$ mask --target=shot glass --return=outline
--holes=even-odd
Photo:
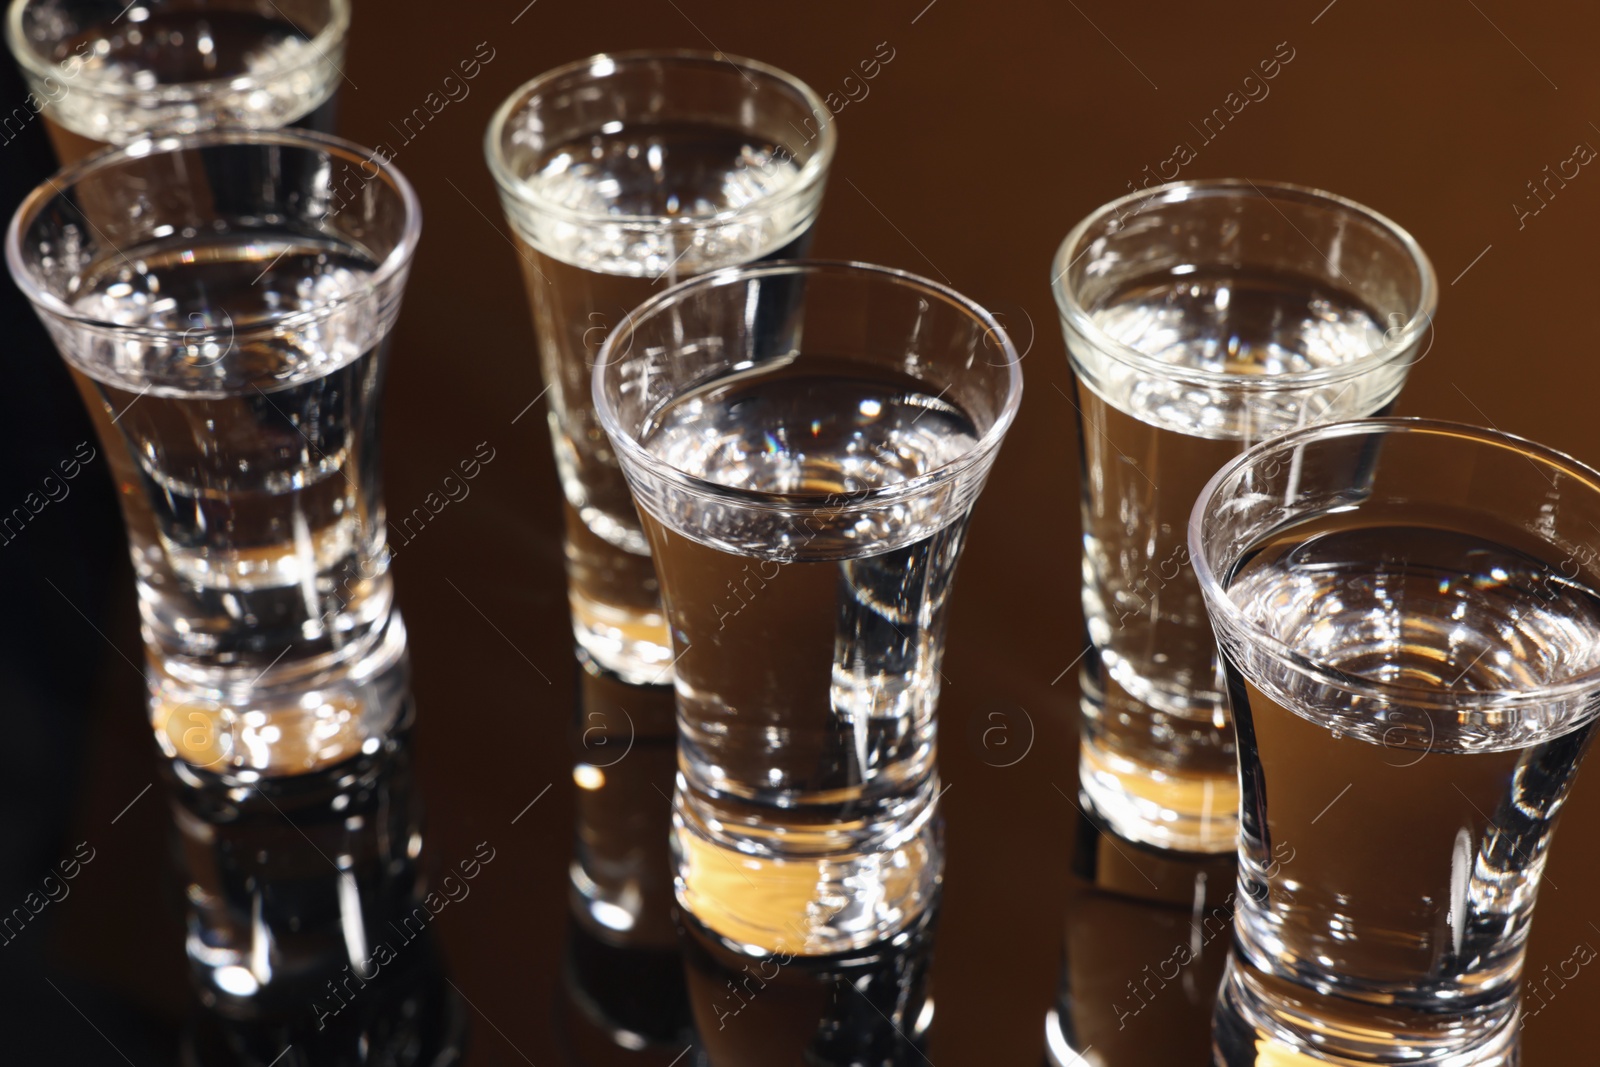
[[[1200,495],[1188,527],[1194,566],[1222,652],[1239,741],[1242,800],[1234,952],[1221,990],[1214,1034],[1218,1061],[1229,1065],[1281,1063],[1469,1065],[1515,1063],[1519,980],[1537,891],[1555,823],[1600,715],[1600,556],[1593,547],[1600,516],[1600,472],[1530,442],[1494,431],[1424,420],[1375,419],[1308,428],[1253,448],[1220,470]]]
[[[897,934],[930,905],[939,883],[943,855],[937,818],[936,711],[948,595],[969,514],[1020,401],[1021,375],[1014,347],[989,312],[945,287],[892,269],[855,264],[790,262],[720,270],[669,289],[635,310],[606,340],[594,377],[594,403],[637,501],[660,580],[675,656],[679,759],[674,818],[677,899],[704,927],[753,953],[830,954],[863,948]]]
[[[1250,444],[1304,425],[1385,412],[1394,402],[1410,366],[1425,354],[1437,294],[1432,267],[1415,241],[1395,224],[1358,204],[1315,190],[1242,179],[1162,185],[1106,204],[1077,225],[1055,256],[1053,284],[1076,386],[1081,461],[1085,651],[1081,661],[1080,786],[1095,815],[1120,837],[1157,848],[1204,853],[1232,851],[1237,829],[1236,754],[1213,643],[1184,539],[1186,517],[1207,477]]]
[[[332,101],[339,83],[351,12],[348,0],[134,0],[126,5],[98,0],[11,0],[6,19],[6,41],[30,88],[27,108],[43,118],[60,162],[68,165],[107,145],[122,145],[156,133],[194,133],[222,127],[271,128],[299,125],[327,132],[332,131]]]
[[[12,220],[5,243],[9,268],[82,386],[116,477],[135,571],[151,692],[152,724],[164,749],[201,767],[250,775],[299,773],[346,759],[381,741],[397,700],[373,697],[405,685],[404,627],[393,607],[379,457],[379,411],[388,344],[420,229],[417,197],[400,173],[350,142],[297,131],[218,131],[135,143],[69,167],[28,196]]]
[[[550,71],[520,87],[498,109],[487,131],[486,155],[516,240],[532,311],[556,462],[565,499],[566,551],[572,624],[579,647],[592,661],[633,684],[669,683],[670,644],[648,542],[590,398],[590,378],[601,343],[628,311],[676,281],[711,269],[805,254],[834,150],[835,131],[821,98],[794,77],[754,61],[709,52],[633,52],[596,56]]]

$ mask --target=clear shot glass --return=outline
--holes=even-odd
[[[767,264],[717,271],[672,288],[638,308],[607,339],[594,375],[594,402],[639,506],[659,576],[675,655],[680,757],[674,820],[677,900],[702,926],[753,953],[832,954],[880,942],[908,925],[933,901],[942,868],[935,759],[937,702],[947,600],[968,517],[1020,401],[1021,375],[1013,345],[988,312],[941,285],[887,268],[821,262]]]
[[[1356,203],[1316,190],[1244,180],[1218,180],[1159,186],[1107,204],[1079,223],[1060,247],[1053,268],[1053,284],[1075,381],[1081,460],[1085,653],[1081,661],[1080,786],[1097,817],[1123,838],[1157,848],[1204,853],[1232,851],[1237,829],[1236,755],[1213,644],[1184,537],[1187,515],[1204,483],[1223,463],[1254,443],[1300,426],[1388,411],[1410,368],[1425,352],[1437,296],[1433,269],[1413,238],[1388,220]]]
[[[835,129],[819,96],[792,76],[753,61],[708,52],[635,52],[596,56],[545,73],[516,90],[497,111],[486,134],[486,155],[516,240],[532,311],[555,456],[566,505],[566,551],[572,624],[579,647],[592,661],[633,684],[668,683],[672,653],[650,549],[610,444],[595,417],[589,380],[602,342],[630,310],[676,281],[715,268],[805,255],[834,150]]]
[[[381,488],[379,412],[387,348],[421,227],[418,200],[400,173],[350,142],[298,131],[218,131],[135,143],[69,167],[28,196],[13,218],[5,240],[8,266],[65,359],[92,409],[121,499],[135,571],[157,737],[166,751],[201,767],[252,775],[299,773],[345,759],[381,741],[396,701],[381,695],[405,683],[404,628],[394,607]]]
[[[61,164],[71,163],[106,145],[122,145],[154,133],[194,133],[222,127],[271,129],[295,124],[331,133],[334,96],[340,82],[351,13],[349,0],[134,0],[126,4],[104,0],[11,0],[6,17],[6,42],[31,91],[27,106],[43,118]]]
[[[1220,470],[1200,495],[1188,527],[1194,567],[1223,655],[1239,743],[1242,804],[1233,956],[1223,983],[1214,1030],[1218,1063],[1447,1064],[1457,1067],[1516,1062],[1518,979],[1553,826],[1600,715],[1600,472],[1523,439],[1451,423],[1385,418],[1313,427],[1255,447]]]

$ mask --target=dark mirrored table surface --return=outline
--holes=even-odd
[[[1039,1066],[1065,982],[1078,1037],[1108,1064],[1205,1063],[1205,995],[1218,959],[1208,936],[1190,965],[1175,951],[1224,904],[1227,874],[1210,873],[1196,905],[1194,872],[1084,834],[1075,789],[1079,555],[1076,412],[1049,286],[1050,256],[1071,225],[1102,202],[1158,178],[1249,175],[1325,187],[1372,206],[1409,228],[1434,259],[1441,290],[1435,342],[1401,395],[1400,412],[1499,426],[1600,464],[1593,237],[1600,229],[1600,180],[1585,163],[1600,143],[1594,47],[1600,14],[1554,3],[1384,5],[1368,0],[1230,6],[922,0],[869,5],[494,0],[456,5],[358,0],[337,120],[343,136],[384,148],[422,194],[425,232],[394,343],[385,422],[386,484],[401,606],[410,632],[416,714],[404,770],[421,844],[413,873],[432,891],[453,875],[459,887],[430,920],[426,946],[400,949],[401,988],[382,1010],[448,1044],[464,1031],[466,1064],[675,1063],[685,998],[719,988],[715,951],[699,946],[686,979],[669,929],[654,931],[654,953],[622,958],[575,915],[570,869],[586,818],[642,835],[665,829],[672,762],[648,736],[662,713],[626,695],[598,698],[630,713],[593,735],[568,629],[556,485],[522,280],[480,148],[490,112],[516,85],[551,66],[606,49],[715,46],[789,69],[827,96],[841,139],[813,254],[885,263],[943,280],[996,310],[1024,350],[1027,397],[975,516],[954,596],[941,709],[947,868],[930,963],[909,950],[872,981],[929,982],[937,1012],[884,1017],[892,1062]],[[110,513],[89,502],[42,512],[24,533],[38,549],[6,574],[20,603],[74,602],[7,618],[8,685],[2,910],[42,902],[0,947],[0,1012],[21,1062],[159,1064],[216,1037],[192,992],[186,955],[183,806],[145,728],[131,582],[116,537],[94,536]],[[1594,901],[1600,889],[1600,789],[1581,779],[1562,818],[1531,942],[1525,1064],[1571,1063],[1600,986]],[[838,972],[800,980],[789,998],[756,996],[728,1028],[762,1017],[761,1063],[801,1062],[785,1010],[823,1019],[854,986]],[[576,762],[598,767],[626,749],[614,774],[631,773],[626,803],[597,815]],[[1373,857],[1408,846],[1405,811],[1369,831]],[[619,1011],[639,1049],[595,1019]],[[839,1033],[879,1025],[857,1004]],[[452,477],[471,458],[482,464],[469,483]],[[721,1018],[708,999],[690,1014]]]

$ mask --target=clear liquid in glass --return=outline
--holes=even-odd
[[[1179,851],[1220,852],[1234,848],[1237,804],[1234,744],[1202,596],[1190,565],[1186,534],[1190,509],[1206,482],[1223,464],[1250,445],[1299,426],[1375,414],[1387,403],[1383,380],[1355,379],[1245,398],[1133,368],[1089,347],[1075,347],[1084,487],[1083,608],[1089,648],[1080,668],[1084,715],[1079,778],[1098,815],[1125,838]],[[1357,300],[1306,278],[1284,273],[1199,271],[1150,276],[1131,283],[1092,313],[1097,325],[1118,342],[1181,373],[1185,370],[1265,377],[1337,368],[1383,350],[1384,328]]]
[[[1525,943],[1553,825],[1593,732],[1593,709],[1552,706],[1510,712],[1453,714],[1394,704],[1384,707],[1258,656],[1248,677],[1230,655],[1227,671],[1237,717],[1244,797],[1235,962],[1223,994],[1235,1017],[1298,1034],[1340,1062],[1396,1063],[1479,1046],[1488,1063],[1511,1040]],[[1487,529],[1481,517],[1366,508],[1295,524],[1245,557],[1226,589],[1246,616],[1291,649],[1356,678],[1433,693],[1517,693],[1563,681],[1600,665],[1600,593],[1568,579],[1547,549],[1520,531]],[[1220,1046],[1255,1040],[1223,1024]],[[1254,1063],[1241,1045],[1226,1062]],[[1292,863],[1272,863],[1275,852],[1292,851]],[[1307,984],[1322,994],[1307,1002]]]
[[[860,364],[808,357],[772,360],[705,385],[668,403],[639,436],[649,452],[681,471],[726,486],[815,501],[814,517],[797,523],[776,513],[697,502],[672,515],[644,515],[657,566],[674,592],[665,607],[678,649],[679,781],[675,817],[679,901],[698,919],[734,942],[814,956],[863,947],[902,928],[926,908],[936,889],[942,860],[936,817],[935,714],[946,603],[965,526],[964,518],[910,500],[886,504],[842,524],[838,505],[855,494],[903,483],[970,452],[980,434],[969,416],[910,376]]]
[[[799,211],[785,208],[763,213],[762,204],[794,186],[801,172],[793,161],[745,131],[711,123],[617,123],[584,138],[551,148],[531,163],[521,181],[545,208],[512,214],[533,316],[555,455],[566,504],[569,599],[577,642],[594,662],[635,685],[671,682],[671,651],[649,547],[623,476],[596,416],[590,392],[593,369],[604,339],[632,309],[676,282],[710,269],[803,255],[808,234],[794,232]],[[583,213],[577,221],[563,219],[561,211]],[[594,220],[614,216],[615,224]]]
[[[321,27],[303,12],[294,20],[280,9],[208,4],[187,7],[159,4],[134,4],[121,11],[107,6],[101,18],[50,25],[39,15],[24,19],[24,35],[32,24],[50,43],[34,46],[58,66],[51,80],[34,86],[35,94],[47,105],[42,113],[59,161],[65,166],[106,145],[127,143],[156,131],[191,132],[225,126],[276,128],[293,125],[331,131],[331,101],[339,82],[343,43],[320,47],[310,39]]]
[[[234,338],[185,346],[169,357],[147,351],[132,357],[111,346],[95,347],[100,363],[75,367],[93,383],[90,395],[118,483],[137,578],[142,626],[158,692],[152,708],[159,739],[197,766],[229,762],[277,771],[310,769],[354,755],[375,727],[381,703],[359,698],[360,687],[378,673],[394,669],[403,654],[404,630],[393,607],[377,449],[385,340],[357,315],[334,315],[280,331],[266,340],[252,329],[363,290],[375,266],[352,248],[303,240],[187,233],[109,256],[85,272],[75,288],[74,307],[105,322]],[[240,712],[240,696],[315,679],[330,683],[324,699]]]

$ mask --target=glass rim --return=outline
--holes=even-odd
[[[996,452],[1020,407],[1023,385],[1020,358],[1006,330],[987,309],[949,287],[913,273],[879,265],[844,260],[798,259],[730,266],[701,274],[663,290],[629,312],[603,342],[591,377],[593,402],[602,427],[618,453],[663,481],[697,495],[780,512],[834,508],[846,511],[911,497],[956,478]],[[635,431],[623,427],[605,396],[605,372],[627,355],[615,358],[619,339],[625,339],[625,353],[630,351],[637,324],[685,302],[703,291],[756,278],[825,274],[881,281],[936,298],[976,321],[1000,346],[1002,361],[989,364],[1006,368],[1005,398],[993,422],[963,454],[915,477],[890,485],[841,493],[773,492],[731,486],[687,473],[655,456],[641,445]]]
[[[1437,278],[1430,259],[1410,232],[1381,213],[1355,201],[1315,187],[1276,181],[1226,177],[1175,181],[1138,190],[1101,205],[1077,223],[1060,244],[1052,261],[1052,290],[1060,317],[1097,349],[1118,362],[1160,379],[1253,392],[1295,390],[1355,378],[1394,361],[1409,351],[1432,325],[1438,302]],[[1327,206],[1361,218],[1393,239],[1404,251],[1422,283],[1417,301],[1395,342],[1348,363],[1302,371],[1267,375],[1243,374],[1178,366],[1155,358],[1114,338],[1097,324],[1066,279],[1079,254],[1074,251],[1091,231],[1110,216],[1125,214],[1124,207],[1142,203],[1180,203],[1186,200],[1229,196],[1251,198],[1293,200]]]
[[[1405,705],[1429,710],[1495,712],[1542,705],[1600,692],[1600,664],[1555,683],[1515,690],[1465,691],[1382,681],[1345,672],[1310,659],[1247,616],[1229,595],[1204,547],[1208,507],[1226,484],[1246,468],[1270,456],[1281,455],[1321,441],[1365,435],[1413,433],[1458,439],[1474,445],[1498,448],[1576,478],[1600,499],[1600,471],[1565,453],[1504,431],[1451,421],[1416,417],[1386,417],[1343,420],[1300,429],[1262,441],[1230,460],[1209,479],[1191,510],[1187,532],[1189,554],[1210,615],[1220,615],[1230,629],[1245,634],[1251,643],[1303,675],[1352,695],[1373,699],[1388,705]]]
[[[153,96],[170,103],[252,88],[290,73],[325,63],[333,64],[327,53],[338,46],[348,34],[352,15],[351,0],[329,0],[330,16],[328,24],[306,40],[312,52],[299,61],[272,65],[266,71],[254,71],[224,78],[212,78],[160,84],[152,88],[140,88],[123,78],[84,77],[81,72],[67,80],[82,90],[97,95],[125,98],[147,98]],[[29,76],[42,80],[47,77],[64,78],[60,70],[61,61],[47,59],[34,50],[23,33],[22,20],[25,11],[34,0],[11,0],[5,21],[5,35],[8,51]],[[298,26],[285,18],[298,32]]]
[[[190,344],[233,340],[238,335],[297,328],[326,318],[362,300],[408,268],[420,238],[421,202],[407,178],[386,158],[351,141],[330,135],[295,129],[221,128],[194,134],[165,134],[105,149],[62,169],[31,191],[19,205],[8,224],[5,237],[5,259],[16,285],[34,306],[81,329],[118,337],[137,337],[158,342]],[[397,244],[364,280],[360,290],[321,301],[313,306],[236,331],[228,327],[175,329],[138,324],[117,324],[80,311],[44,287],[24,259],[22,236],[26,224],[31,223],[51,200],[62,196],[82,178],[133,159],[221,145],[272,146],[324,151],[358,164],[372,163],[379,171],[367,183],[386,177],[401,199],[405,222]]]
[[[637,49],[597,53],[547,70],[517,87],[495,108],[485,133],[484,146],[488,167],[499,189],[536,213],[580,226],[611,226],[669,228],[704,225],[772,209],[809,194],[826,173],[836,150],[837,132],[832,120],[820,126],[818,149],[802,165],[795,181],[787,188],[734,209],[683,215],[635,215],[580,211],[549,202],[529,189],[526,179],[513,173],[502,149],[501,138],[514,112],[535,94],[561,78],[605,62],[613,63],[613,71],[595,77],[608,77],[623,65],[663,61],[706,66],[730,66],[744,75],[755,74],[794,93],[810,108],[812,115],[831,114],[820,95],[802,80],[770,64],[725,52],[688,49]]]

